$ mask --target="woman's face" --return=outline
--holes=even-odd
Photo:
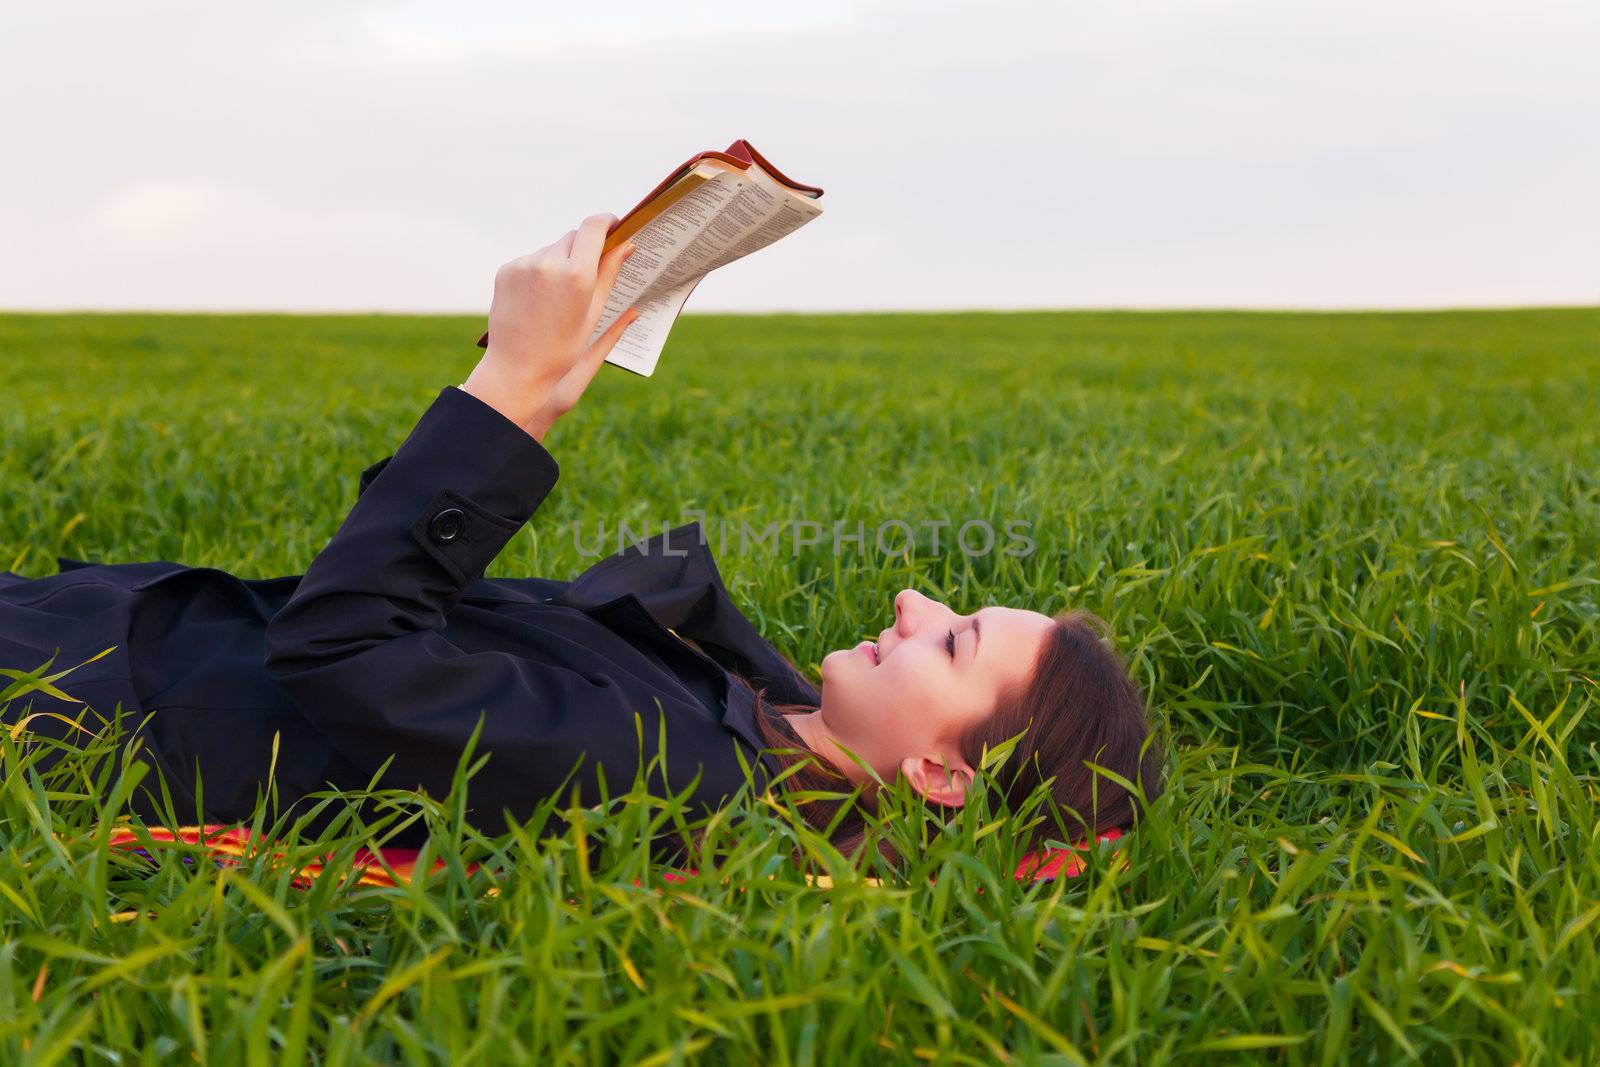
[[[924,794],[938,800],[929,787],[945,783],[943,764],[970,772],[956,747],[957,739],[991,713],[1004,694],[1027,683],[1055,620],[1040,612],[990,605],[965,616],[909,588],[894,597],[894,621],[877,639],[829,653],[821,663],[821,704],[818,715],[828,737],[865,760],[886,782],[903,772]],[[859,781],[859,768],[841,768]]]

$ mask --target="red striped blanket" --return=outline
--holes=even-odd
[[[256,843],[247,829],[214,825],[175,828],[115,828],[108,839],[110,847],[134,851],[152,860],[151,848],[173,846],[181,848],[200,847],[219,865],[234,865],[270,846]],[[356,885],[389,887],[408,884],[417,876],[418,850],[389,848],[376,852],[362,848],[355,856]],[[1081,854],[1087,846],[1078,845],[1071,848],[1051,849],[1026,855],[1013,874],[1016,881],[1037,881],[1079,875],[1085,867]],[[295,873],[294,884],[303,888],[312,885],[325,869],[320,861],[302,864]],[[694,869],[667,869],[661,873],[666,882],[682,882],[698,875]],[[1098,835],[1098,842],[1110,841],[1122,836],[1114,828]],[[812,884],[826,887],[832,884],[827,876],[810,876]],[[443,869],[444,860],[435,860],[433,870]]]

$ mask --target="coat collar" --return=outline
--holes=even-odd
[[[733,603],[708,546],[700,522],[691,522],[631,545],[589,567],[553,600],[588,611],[631,593],[660,625],[694,641],[725,668],[738,670],[767,688],[774,701],[816,704],[818,695],[811,683],[796,672]]]
[[[611,614],[617,601],[634,601],[661,628],[694,641],[706,655],[726,670],[737,670],[776,702],[818,704],[819,694],[760,633],[732,602],[711,552],[698,520],[660,533],[595,562],[551,600],[593,614]],[[744,687],[729,683],[726,723],[758,749],[766,746],[756,728],[753,695]]]

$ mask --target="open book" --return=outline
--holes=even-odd
[[[597,323],[591,343],[626,309],[634,306],[640,314],[609,355],[606,361],[646,377],[651,375],[674,322],[696,284],[711,271],[770,245],[820,215],[821,188],[791,181],[744,140],[739,139],[724,152],[704,151],[679,166],[608,231],[604,252],[632,238],[637,247],[621,269],[607,305]],[[487,348],[487,332],[477,342]]]

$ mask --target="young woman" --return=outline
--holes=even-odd
[[[132,712],[139,755],[153,765],[186,820],[221,823],[247,817],[271,781],[283,806],[330,787],[446,790],[468,739],[482,722],[475,752],[488,758],[467,789],[471,819],[492,833],[575,786],[586,803],[628,787],[641,763],[662,754],[659,787],[677,794],[696,780],[694,803],[709,811],[743,786],[748,763],[760,788],[796,759],[810,766],[787,783],[840,789],[903,777],[932,804],[962,805],[985,746],[1023,735],[1003,775],[1015,799],[1051,778],[1054,798],[1097,830],[1126,826],[1136,817],[1133,797],[1085,764],[1104,766],[1155,796],[1161,779],[1139,690],[1090,617],[989,606],[964,615],[909,588],[894,598],[892,624],[877,638],[823,659],[820,693],[763,638],[731,602],[697,523],[680,527],[601,560],[575,579],[483,579],[484,570],[555,486],[559,466],[543,444],[553,424],[573,407],[634,316],[632,311],[588,344],[629,246],[601,254],[614,215],[593,215],[551,245],[502,266],[495,279],[488,350],[461,386],[445,386],[395,453],[363,471],[352,511],[303,576],[258,580],[165,562],[98,565],[62,558],[60,575],[31,580],[0,572],[0,667],[80,666],[55,683],[70,700],[37,692],[0,710],[9,726],[25,720],[34,737],[79,741],[98,724],[83,713]],[[134,808],[154,818],[156,788],[140,794]],[[860,817],[844,822],[841,835],[859,835]],[[811,804],[819,824],[832,810]]]

